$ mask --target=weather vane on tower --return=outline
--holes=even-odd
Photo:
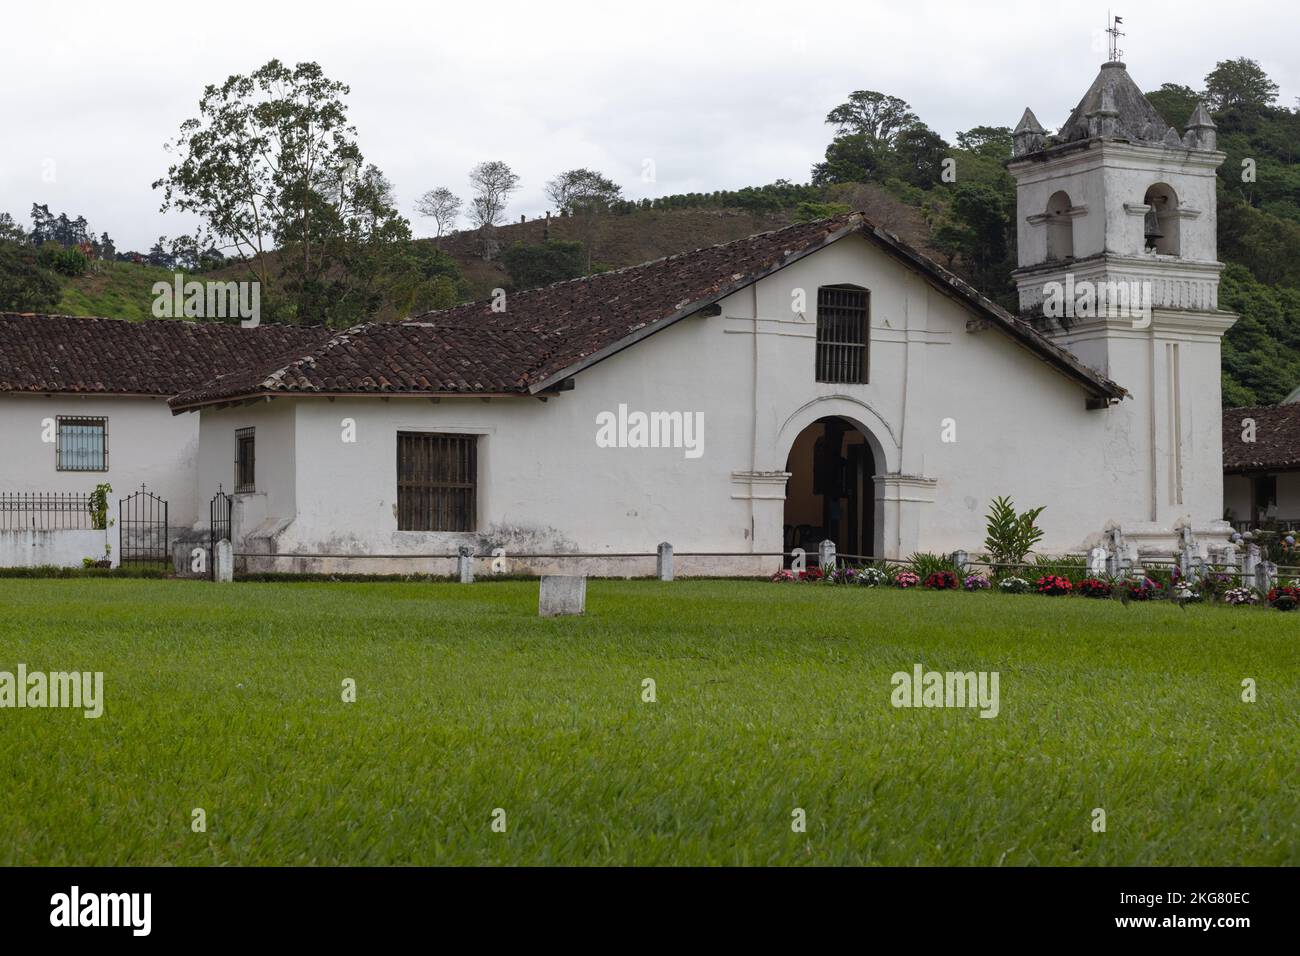
[[[1108,10],[1108,19],[1110,23],[1106,32],[1110,36],[1109,47],[1109,62],[1118,62],[1122,59],[1123,52],[1118,46],[1119,37],[1126,35],[1119,28],[1123,21],[1121,16],[1115,16],[1111,17]]]

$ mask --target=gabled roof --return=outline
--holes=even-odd
[[[1225,472],[1245,472],[1263,470],[1281,470],[1300,469],[1300,404],[1230,408],[1223,411],[1222,426],[1223,464]],[[1254,421],[1254,442],[1243,441],[1244,424],[1246,418]]]
[[[155,395],[167,398],[200,382],[234,370],[267,363],[288,352],[296,354],[329,336],[329,329],[266,324],[249,330],[236,325],[163,319],[135,322],[117,319],[11,313],[0,313],[0,392]]]
[[[494,311],[490,300],[430,313],[397,325],[373,323],[352,328],[300,352],[289,361],[266,363],[208,381],[172,398],[173,410],[276,394],[413,394],[528,395],[550,390],[565,379],[835,241],[851,235],[863,236],[904,264],[922,274],[938,288],[1084,388],[1091,397],[1101,400],[1121,399],[1126,392],[976,291],[956,276],[856,213],[787,227],[631,267],[510,294],[504,311]]]

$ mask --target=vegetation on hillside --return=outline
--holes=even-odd
[[[567,169],[547,184],[555,216],[508,224],[506,210],[521,180],[503,161],[480,162],[469,173],[472,195],[466,203],[446,185],[425,192],[416,209],[435,223],[437,239],[415,241],[383,172],[364,161],[345,108],[348,89],[309,63],[290,68],[274,60],[255,72],[204,90],[197,118],[186,121],[174,146],[178,159],[158,182],[168,206],[193,212],[205,222],[201,235],[159,239],[147,253],[117,252],[107,233],[96,236],[85,220],[33,203],[30,231],[0,211],[0,308],[35,311],[55,309],[132,317],[149,315],[152,283],[178,270],[263,282],[262,311],[267,320],[326,322],[340,326],[370,319],[387,320],[490,295],[494,288],[522,289],[605,268],[626,266],[845,209],[857,209],[963,275],[995,300],[1014,310],[1015,189],[1004,164],[1012,149],[1008,127],[977,125],[946,142],[899,97],[871,90],[854,91],[825,117],[835,133],[806,185],[783,181],[741,189],[627,200],[618,185],[594,169]],[[1223,60],[1206,76],[1203,90],[1166,82],[1147,97],[1180,132],[1198,100],[1212,108],[1226,160],[1219,172],[1219,256],[1226,264],[1219,304],[1241,316],[1224,341],[1223,380],[1225,404],[1264,404],[1278,401],[1300,383],[1300,112],[1276,105],[1277,87],[1253,60]],[[453,229],[463,209],[474,229]]]

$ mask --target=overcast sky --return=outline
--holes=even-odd
[[[109,231],[120,249],[145,249],[162,233],[172,237],[193,227],[184,216],[159,213],[160,196],[149,187],[169,163],[162,146],[196,110],[203,86],[254,69],[269,59],[319,61],[328,76],[351,85],[350,110],[364,156],[387,173],[419,236],[431,231],[412,209],[418,194],[441,184],[467,196],[466,171],[482,159],[505,159],[523,178],[509,217],[544,211],[544,182],[560,170],[581,166],[602,170],[632,198],[763,184],[781,178],[804,183],[832,134],[824,115],[854,89],[872,89],[897,95],[946,138],[975,125],[1014,125],[1027,104],[1049,129],[1062,123],[1105,59],[1105,4],[821,0],[815,3],[648,0],[586,4],[565,0],[446,2],[228,0],[202,6],[135,0],[125,4],[64,0],[58,3],[7,2],[0,13],[0,207],[27,225],[32,201],[87,219],[96,232]],[[1128,35],[1121,42],[1131,75],[1145,91],[1173,81],[1197,88],[1217,60],[1241,56],[1257,59],[1281,87],[1281,103],[1294,107],[1300,92],[1300,5],[1181,0],[1116,6]],[[645,160],[653,161],[655,182],[642,181]]]

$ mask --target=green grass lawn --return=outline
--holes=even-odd
[[[97,721],[70,710],[0,709],[0,864],[62,864],[1245,864],[1300,864],[1300,613],[989,594],[921,593],[752,582],[590,582],[585,618],[538,619],[536,581],[459,584],[234,583],[104,580],[0,580],[0,670],[103,670],[106,712]],[[982,720],[974,710],[894,709],[890,676],[920,663],[927,669],[1000,672],[1000,715]],[[807,811],[807,833],[791,832],[792,809]],[[207,833],[191,832],[191,810],[206,810]],[[655,679],[658,702],[641,702],[642,679]],[[1243,703],[1241,681],[1255,678],[1258,702]],[[343,679],[357,681],[357,703],[341,701]],[[492,832],[493,809],[505,809],[507,832]],[[1107,832],[1092,832],[1095,807],[1105,808]]]

